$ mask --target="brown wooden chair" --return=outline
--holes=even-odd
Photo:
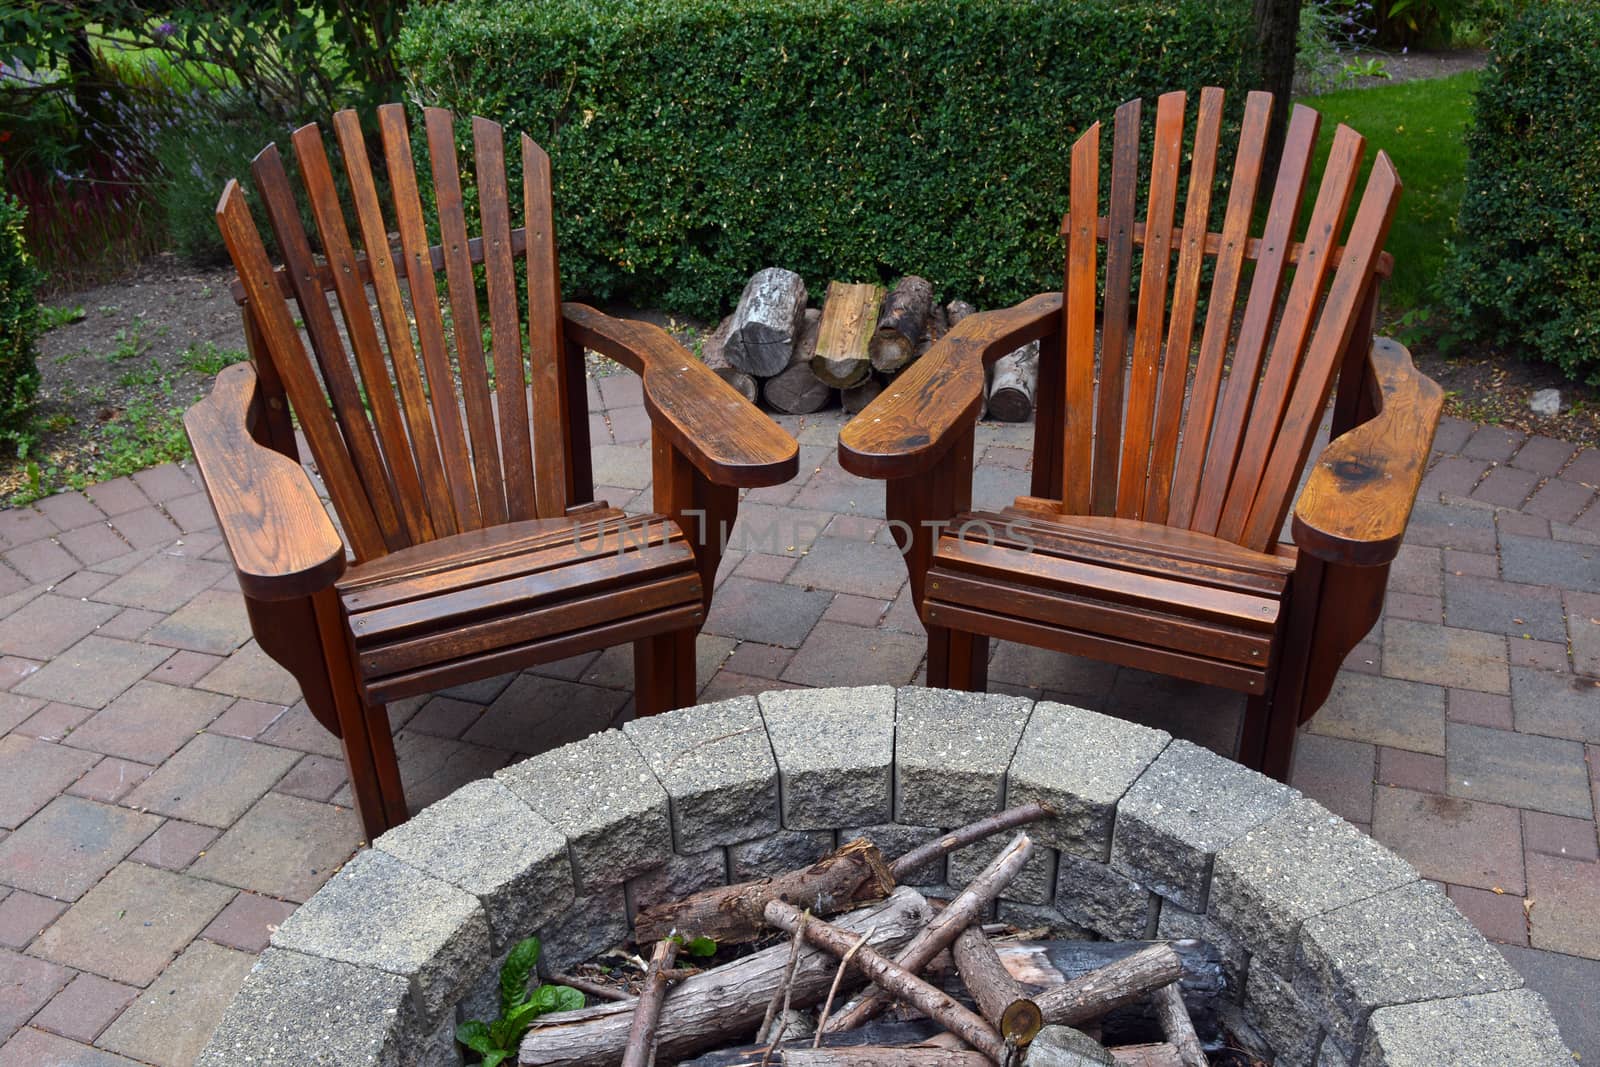
[[[353,241],[320,130],[307,124],[291,138],[316,232],[315,252],[277,148],[270,145],[253,160],[255,185],[285,264],[274,269],[238,183],[227,183],[216,216],[234,264],[251,361],[223,371],[211,395],[187,412],[187,429],[263,650],[295,675],[316,718],[341,738],[357,806],[369,836],[405,820],[407,815],[385,702],[625,642],[634,644],[637,712],[647,715],[694,702],[695,646],[740,488],[782,483],[797,471],[797,445],[791,438],[658,328],[560,302],[549,159],[531,139],[522,136],[524,227],[513,229],[501,127],[480,117],[471,121],[480,235],[469,239],[452,115],[429,108],[424,119],[441,244],[430,245],[404,108],[389,104],[377,112],[390,189],[388,214],[381,203],[355,112],[333,118],[361,241]],[[652,427],[654,515],[632,517],[593,499],[584,349],[611,356],[640,376]],[[336,529],[298,459],[292,410],[344,531]],[[527,322],[519,314],[517,261],[527,265]]]
[[[1148,205],[1136,221],[1141,105],[1133,100],[1116,111],[1108,210],[1100,214],[1100,126],[1087,129],[1072,149],[1064,293],[965,320],[842,430],[838,453],[846,470],[886,481],[887,511],[906,551],[912,591],[929,635],[928,685],[983,689],[990,637],[1010,640],[1233,689],[1248,695],[1239,759],[1282,780],[1289,770],[1296,727],[1324,702],[1341,661],[1379,617],[1389,564],[1396,554],[1428,456],[1443,397],[1399,344],[1371,337],[1379,285],[1393,265],[1383,247],[1401,188],[1391,161],[1379,151],[1344,245],[1339,245],[1363,156],[1363,138],[1340,125],[1302,238],[1295,237],[1320,118],[1312,109],[1295,107],[1262,232],[1249,235],[1268,127],[1270,94],[1248,97],[1220,232],[1208,231],[1223,115],[1223,92],[1201,92],[1181,226],[1174,223],[1184,148],[1186,94],[1163,95],[1156,110]],[[974,432],[986,364],[1036,338],[1042,342],[1030,496],[992,514],[970,510]],[[1292,546],[1278,536],[1338,375],[1331,444],[1322,451],[1295,506]],[[1196,321],[1208,261],[1212,271],[1203,323]],[[1099,245],[1105,245],[1103,296],[1097,278]],[[1247,283],[1248,296],[1236,317],[1236,296]]]

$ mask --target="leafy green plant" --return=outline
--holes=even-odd
[[[569,987],[541,984],[529,989],[540,950],[540,941],[533,936],[515,944],[501,968],[499,980],[499,1018],[489,1022],[473,1020],[459,1024],[456,1029],[456,1041],[482,1056],[482,1067],[495,1067],[515,1055],[521,1038],[536,1017],[551,1012],[573,1010],[584,1006],[583,994]]]
[[[193,345],[179,356],[183,364],[196,374],[212,378],[227,366],[247,360],[249,356],[242,350],[222,347],[209,340]]]
[[[29,254],[23,238],[24,213],[21,205],[0,186],[0,445],[24,457],[32,440],[30,426],[32,407],[41,380],[37,365],[36,342],[42,328],[37,289],[42,279]],[[0,183],[4,178],[4,168],[0,165]]]
[[[46,305],[40,307],[41,317],[41,332],[47,332],[61,326],[78,322],[86,317],[86,312],[82,305],[64,305],[60,306]]]
[[[121,328],[112,336],[116,346],[107,355],[108,362],[122,362],[137,358],[150,348],[150,343],[143,339],[143,319],[135,319],[131,326]]]
[[[1366,57],[1348,61],[1344,64],[1342,71],[1345,77],[1351,79],[1364,77],[1373,78],[1391,78],[1385,60],[1374,57]]]

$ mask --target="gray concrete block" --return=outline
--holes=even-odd
[[[198,1067],[235,1067],[240,1064],[269,1067],[400,1067],[421,1032],[409,1002],[410,984],[406,978],[378,970],[280,949],[268,949],[255,964],[196,1062]]]
[[[1315,1067],[1351,1067],[1352,1061],[1345,1056],[1331,1041],[1324,1040],[1318,1054]]]
[[[1156,893],[1191,911],[1204,912],[1215,853],[1284,808],[1300,793],[1186,740],[1174,740],[1143,772],[1118,803],[1110,855],[1112,866],[1149,885]]]
[[[1249,971],[1245,991],[1245,1007],[1257,1031],[1275,1052],[1274,1067],[1315,1067],[1323,1032],[1315,1013],[1308,1008],[1288,982],[1264,966],[1252,966]]]
[[[1056,852],[1035,842],[1032,853],[1017,875],[1001,893],[1003,898],[1022,903],[1048,906],[1054,897],[1056,868]],[[1012,832],[994,836],[953,852],[948,856],[948,880],[952,885],[965,887],[1008,845],[1016,834]]]
[[[374,848],[477,896],[488,918],[494,949],[503,950],[570,904],[575,896],[573,871],[565,837],[498,781],[482,779],[463,786],[372,842]]]
[[[1157,937],[1163,939],[1193,938],[1204,941],[1216,948],[1221,957],[1226,986],[1223,996],[1238,1001],[1243,995],[1250,954],[1246,946],[1231,934],[1224,930],[1208,915],[1185,910],[1171,902],[1162,900],[1157,923]]]
[[[716,848],[691,856],[673,856],[666,863],[646,871],[625,883],[629,921],[641,909],[654,904],[676,900],[702,890],[728,884],[728,859],[725,849]]]
[[[1372,1014],[1359,1061],[1360,1067],[1573,1067],[1574,1058],[1561,1039],[1554,1020],[1540,995],[1526,989],[1381,1008]]]
[[[832,830],[843,825],[879,823],[891,820],[895,730],[895,692],[889,686],[770,691],[758,698],[778,767],[783,826],[792,830]]]
[[[1145,886],[1111,869],[1105,864],[1063,852],[1059,859],[1054,906],[1070,921],[1093,930],[1103,937],[1112,940],[1144,939],[1154,935],[1160,901]]]
[[[1436,887],[1419,881],[1339,908],[1302,924],[1294,986],[1301,998],[1324,1018],[1330,1034],[1347,1053],[1360,1047],[1368,1017],[1374,1009],[1396,1004],[1521,988],[1523,979]]]
[[[728,848],[730,884],[774,876],[806,867],[834,849],[834,833],[830,830],[784,830],[732,846]]]
[[[875,825],[842,829],[837,834],[837,844],[841,846],[856,838],[864,838],[874,843],[886,860],[893,862],[912,849],[937,837],[944,831],[939,827],[886,823]],[[906,884],[916,885],[941,883],[946,880],[947,865],[945,856],[908,873],[901,881]]]
[[[689,855],[776,831],[779,827],[777,767],[757,703],[754,697],[743,697],[629,721],[623,727],[668,793],[676,852]]]
[[[895,770],[895,821],[955,828],[999,811],[1006,794],[1006,773],[1028,720],[1033,701],[1022,698],[905,686],[897,691]]]
[[[432,1026],[455,1003],[491,955],[489,927],[482,907],[473,895],[423,873],[380,851],[361,852],[280,926],[270,939],[273,947],[385,971],[408,978],[423,1026]]]
[[[1046,929],[1045,939],[1082,940],[1093,940],[1096,935],[1094,931],[1071,921],[1054,907],[1024,904],[1001,899],[997,904],[996,915],[998,921],[1008,923],[1024,930]]]
[[[464,1059],[461,1048],[457,1043],[454,1035],[456,1022],[454,1016],[445,1018],[432,1033],[422,1040],[412,1053],[413,1058],[407,1067],[463,1067]]]
[[[629,933],[624,887],[619,885],[591,895],[580,897],[562,913],[551,920],[538,931],[542,947],[538,966],[541,975],[564,971],[624,942]]]
[[[664,862],[673,853],[667,794],[633,744],[620,731],[610,730],[541,754],[496,772],[496,778],[567,838],[578,894],[591,894]]]
[[[1029,831],[1040,843],[1102,863],[1109,856],[1115,807],[1129,787],[1172,739],[1168,733],[1066,705],[1042,701],[1036,706],[1009,771],[1006,806],[1015,806],[1035,799],[1054,806],[1059,816],[1034,824]]]
[[[1219,852],[1215,860],[1208,912],[1223,929],[1250,946],[1253,958],[1279,974],[1292,971],[1296,939],[1303,921],[1360,899],[1418,880],[1415,869],[1355,828],[1310,799],[1300,799]]]

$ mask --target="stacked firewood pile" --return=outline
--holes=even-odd
[[[642,909],[634,922],[638,943],[655,945],[638,995],[537,1019],[521,1045],[519,1064],[717,1067],[933,1067],[1141,1065],[1145,1067],[1205,1067],[1208,1061],[1195,1023],[1216,1040],[1216,1004],[1223,982],[1216,952],[1200,942],[1103,943],[993,940],[983,920],[1034,851],[1030,837],[1020,832],[967,887],[947,903],[933,902],[898,881],[955,849],[1043,818],[1050,809],[1033,802],[933,840],[888,864],[871,841],[857,839],[807,867],[772,878],[712,889]],[[780,938],[776,943],[706,970],[679,967],[676,951],[685,938],[713,937],[723,949]],[[1105,1045],[1139,1029],[1145,1027],[1136,1044]]]
[[[857,413],[963,318],[975,312],[973,306],[959,299],[942,306],[934,303],[931,283],[917,276],[902,277],[889,291],[875,284],[831,282],[821,308],[808,307],[809,294],[799,274],[771,266],[750,277],[733,312],[702,343],[701,355],[706,364],[753,402],[783,414],[811,414],[839,401],[848,413]],[[1031,416],[1037,380],[1039,351],[1036,341],[995,362],[985,394],[988,416],[1003,421],[1025,421]]]

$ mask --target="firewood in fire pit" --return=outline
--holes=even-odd
[[[1208,1067],[1208,1060],[1200,1044],[1177,983],[1173,982],[1158,988],[1151,994],[1157,1016],[1168,1042],[1175,1047],[1183,1067]]]
[[[972,925],[963,930],[953,946],[953,954],[962,982],[977,1004],[981,1013],[1004,1037],[1020,1046],[1031,1042],[1042,1026],[1042,1013],[1023,988],[1009,973],[980,926]]]
[[[1053,1025],[1043,1028],[1028,1049],[1025,1067],[1099,1067],[1116,1063],[1111,1053],[1087,1034],[1064,1025]]]
[[[1155,989],[1177,980],[1182,975],[1182,961],[1169,944],[1157,944],[1130,956],[1039,994],[1034,999],[1047,1023],[1068,1025],[1096,1018],[1115,1007],[1138,999]]]
[[[621,1067],[646,1067],[654,1060],[656,1030],[668,983],[663,971],[671,968],[676,956],[678,941],[669,936],[657,942],[644,979],[642,990],[635,1007]]]
[[[894,861],[891,872],[896,880],[902,879],[925,865],[944,856],[953,851],[1007,830],[1016,828],[1056,814],[1049,806],[1041,802],[1034,801],[1005,810],[950,832],[909,851]]]

